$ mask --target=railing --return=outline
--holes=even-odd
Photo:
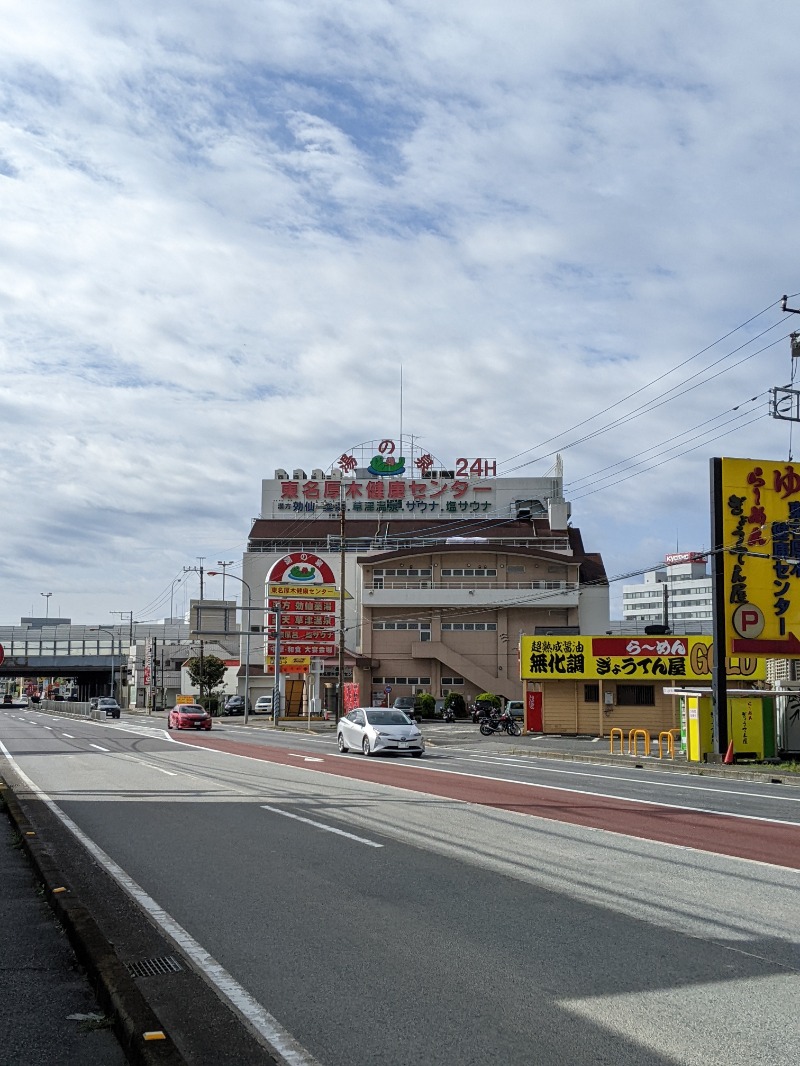
[[[418,548],[427,551],[444,546],[447,536],[458,535],[451,531],[439,537],[387,537],[345,538],[345,552],[357,552],[389,551]],[[247,550],[252,553],[270,553],[285,554],[291,552],[336,552],[340,550],[338,536],[312,538],[287,545],[286,541],[256,538],[249,542]],[[484,549],[495,549],[502,551],[515,547],[533,548],[569,556],[573,555],[568,538],[552,537],[532,537],[528,539],[491,537],[478,546]]]
[[[378,578],[371,582],[365,582],[364,586],[365,590],[418,590],[423,589],[480,591],[484,589],[499,590],[540,590],[558,592],[568,591],[577,593],[577,587],[574,583],[563,581],[556,582],[538,581],[519,582],[509,581],[504,582],[490,581],[478,578],[471,581],[429,580],[400,580],[392,578]]]

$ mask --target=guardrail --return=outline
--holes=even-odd
[[[39,705],[32,705],[34,709],[73,718],[92,719],[100,719],[96,709],[91,709],[89,702],[61,701],[45,700],[40,700]]]

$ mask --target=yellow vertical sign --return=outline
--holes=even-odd
[[[769,460],[733,459],[721,459],[722,551],[725,598],[725,623],[729,655],[752,655],[770,657],[800,657],[800,470],[791,463]]]

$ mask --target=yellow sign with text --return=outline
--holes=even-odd
[[[561,636],[523,636],[520,645],[521,680],[624,680],[659,682],[673,684],[683,681],[710,681],[713,664],[713,644],[709,638],[694,636]],[[745,680],[760,680],[766,677],[766,662],[755,657],[732,657],[727,660],[727,675]]]
[[[750,655],[779,658],[800,657],[800,468],[784,461],[723,458],[721,462],[722,525],[721,537],[725,599],[725,623],[729,654]]]

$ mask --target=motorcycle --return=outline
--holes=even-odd
[[[479,727],[481,735],[488,736],[495,733],[506,732],[512,736],[517,736],[521,735],[521,728],[508,711],[499,714],[495,714],[481,718]]]
[[[442,718],[444,722],[455,722],[456,718],[455,713],[452,707],[444,709],[442,713]]]

